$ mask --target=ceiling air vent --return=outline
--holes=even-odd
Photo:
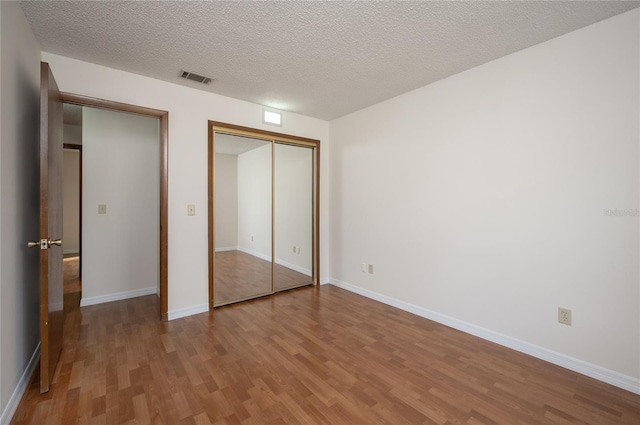
[[[209,84],[212,80],[211,78],[199,75],[191,72],[185,71],[181,71],[180,73],[180,77],[186,79],[200,83],[205,84]]]

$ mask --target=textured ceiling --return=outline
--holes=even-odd
[[[112,2],[24,1],[22,7],[44,51],[54,53],[281,109],[330,120],[462,71],[639,6],[639,1],[538,1],[320,2],[155,2]],[[181,68],[211,77],[215,80],[207,86],[177,78]]]

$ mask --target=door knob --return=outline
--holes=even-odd
[[[50,240],[49,239],[48,244],[50,248],[52,245],[62,246],[62,240],[60,239],[56,239],[58,240]]]
[[[47,250],[51,245],[52,241],[48,241],[47,239],[42,239],[39,241],[28,241],[27,245],[28,247],[29,248],[40,247],[41,250]]]

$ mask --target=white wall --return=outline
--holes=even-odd
[[[280,264],[311,276],[312,272],[312,259],[313,247],[312,243],[313,229],[313,149],[281,144],[275,144],[275,151],[275,251],[276,263]],[[299,247],[299,253],[293,253],[293,246]]]
[[[63,129],[63,134],[64,144],[68,144],[81,145],[82,143],[82,126],[78,125],[64,124]]]
[[[39,332],[39,250],[26,248],[26,241],[39,239],[39,184],[38,137],[39,107],[40,49],[17,2],[0,2],[0,79],[0,124],[0,166],[1,170],[0,191],[0,228],[2,233],[0,240],[0,397],[0,424],[8,423],[27,384],[29,361],[38,346]]]
[[[80,151],[75,149],[64,149],[63,154],[63,248],[65,254],[79,253],[79,235],[80,225],[79,221],[80,197],[79,179]]]
[[[83,111],[83,215],[82,232],[83,244],[82,297],[81,306],[97,302],[115,294],[147,290],[151,293],[156,293],[159,276],[159,196],[160,152],[159,119],[150,117],[85,107]],[[106,214],[98,214],[99,204],[106,204]]]
[[[238,243],[238,195],[237,172],[237,155],[215,154],[215,182],[216,186],[215,191],[215,250],[233,250],[237,249]]]
[[[116,70],[43,52],[42,59],[49,63],[63,91],[169,111],[169,188],[168,235],[169,239],[168,266],[168,297],[170,317],[206,310],[208,305],[207,204],[207,119],[274,131],[273,127],[262,123],[262,106],[177,85],[134,74]],[[321,140],[321,238],[321,275],[325,280],[328,275],[328,172],[327,161],[329,150],[328,142],[329,126],[328,122],[292,113],[284,112],[283,128],[277,128],[278,132]],[[190,217],[186,215],[187,204],[196,204],[196,217]]]
[[[594,365],[640,391],[639,204],[639,9],[624,14],[508,56],[333,121],[331,125],[330,251],[331,277],[355,289],[402,302],[492,334]],[[557,324],[557,307],[573,309],[573,326]],[[360,262],[374,263],[374,274],[360,273]],[[605,214],[615,208],[626,211],[622,217]]]
[[[268,141],[265,145],[240,154],[237,158],[237,165],[238,175],[237,179],[238,195],[238,249],[270,261],[272,254],[272,166],[272,145]]]

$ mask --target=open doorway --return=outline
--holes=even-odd
[[[81,273],[82,216],[82,108],[75,105],[63,104],[63,197],[62,202],[63,208],[63,239],[64,243],[63,250],[63,287],[65,304],[69,306],[79,305],[82,294]]]
[[[82,292],[81,275],[82,213],[82,146],[75,144],[65,144],[63,152],[63,237],[64,244],[63,259],[63,284],[65,299],[70,298],[76,306],[80,300]]]
[[[167,318],[167,197],[167,132],[168,114],[164,111],[62,93],[65,109],[80,111],[81,118],[70,124],[74,127],[65,132],[72,137],[74,132],[81,134],[76,139],[78,147],[64,145],[69,151],[76,150],[81,163],[79,170],[78,244],[76,250],[72,238],[66,244],[64,265],[68,280],[65,290],[77,294],[77,302],[82,306],[155,293],[160,297],[160,313],[162,320]],[[142,284],[144,288],[126,286],[126,281]],[[152,196],[152,200],[131,209],[143,199]],[[148,238],[143,228],[148,227],[153,236]],[[144,247],[136,247],[138,242],[144,243]],[[148,138],[141,142],[143,132]],[[150,128],[150,131],[142,131],[141,127]],[[69,152],[68,157],[73,158],[74,154]]]

